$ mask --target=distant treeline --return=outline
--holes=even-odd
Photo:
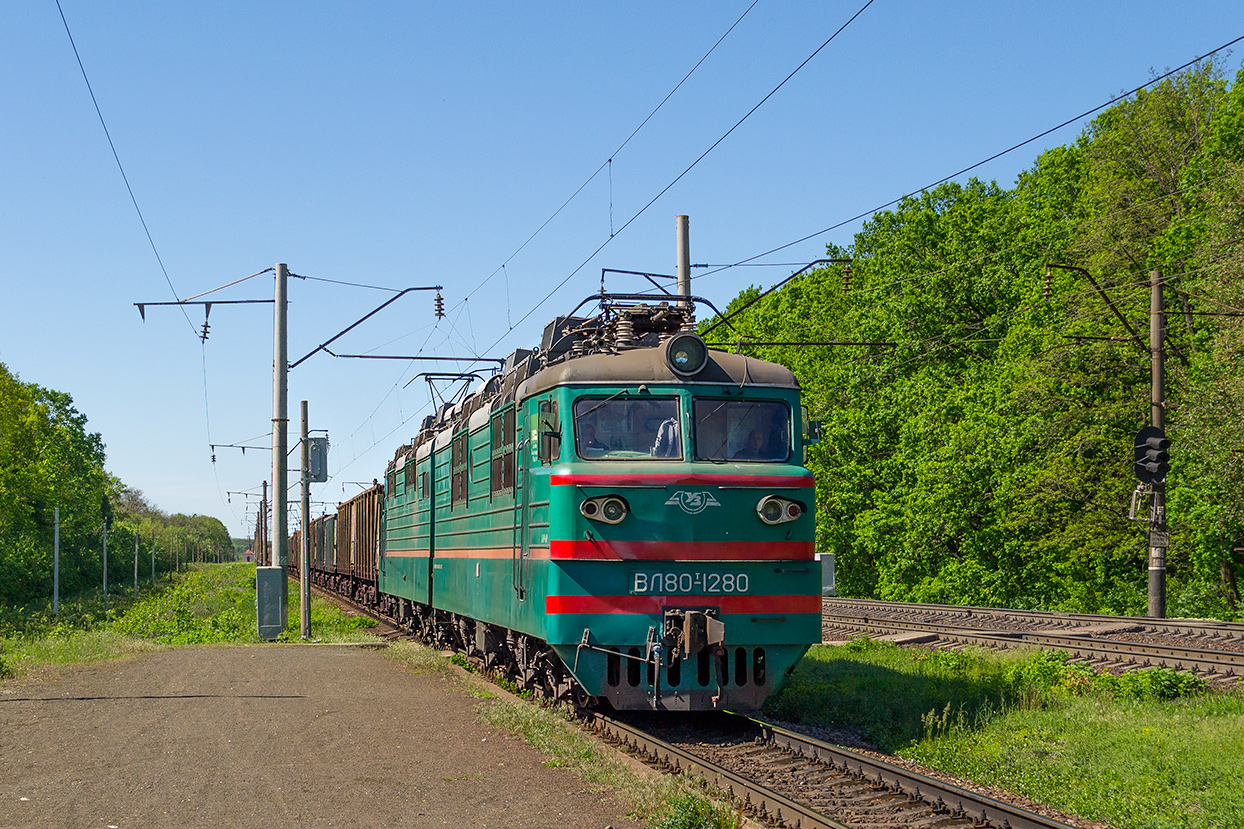
[[[156,571],[168,571],[172,565],[171,549],[193,549],[230,559],[234,549],[225,526],[217,519],[205,516],[166,515],[147,502],[140,491],[129,488],[104,470],[105,446],[99,434],[85,431],[87,418],[75,409],[70,395],[21,381],[0,362],[0,601],[13,606],[49,598],[53,588],[53,554],[56,508],[60,510],[60,588],[62,598],[102,584],[104,521],[112,522],[108,537],[110,584],[118,588],[133,576],[136,533],[139,541],[139,575],[150,579],[152,543],[156,546]]]
[[[1171,533],[1169,614],[1235,617],[1244,532],[1244,83],[1227,81],[1220,66],[1208,62],[1111,106],[1071,144],[1043,152],[1011,189],[979,181],[944,184],[872,217],[848,249],[830,246],[828,256],[852,260],[797,278],[710,334],[710,340],[792,366],[804,386],[813,415],[824,423],[824,441],[809,452],[817,476],[818,550],[835,553],[841,594],[891,599],[1144,614],[1147,594],[1146,524],[1127,520],[1132,489],[1132,437],[1149,419],[1149,272],[1160,270],[1166,295],[1167,432],[1173,443],[1167,489]],[[887,342],[895,347],[747,346],[746,342],[820,341]],[[1138,344],[1088,279],[1076,271],[1046,268],[1050,263],[1082,267],[1102,288],[1143,342]],[[751,288],[732,302],[731,311],[760,294]]]

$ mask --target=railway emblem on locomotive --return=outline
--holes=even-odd
[[[720,502],[709,492],[677,491],[664,503],[668,505],[677,505],[685,512],[691,515],[699,514],[709,507],[720,506]]]

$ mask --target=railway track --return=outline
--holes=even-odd
[[[651,765],[675,772],[695,775],[730,798],[741,810],[774,826],[802,829],[967,829],[989,827],[1016,829],[1070,829],[1070,824],[1004,802],[780,727],[732,714],[661,721],[647,716],[641,724],[589,710],[580,714],[588,728]]]
[[[771,825],[801,829],[949,829],[1071,829],[1070,825],[910,770],[770,724],[735,715],[675,715],[621,718],[581,708],[579,714],[585,727],[613,745],[664,771],[696,775],[737,805],[742,811]],[[381,614],[315,585],[313,590],[349,611],[378,621],[377,636],[389,640],[413,636]]]
[[[1066,651],[1072,659],[1114,672],[1145,667],[1162,667],[1189,670],[1216,684],[1236,683],[1244,676],[1244,625],[1208,620],[1156,620],[1147,618],[1055,613],[831,598],[823,600],[822,632],[824,642],[841,641],[855,636],[888,637],[905,644],[926,644],[938,646],[974,645],[993,648],[1033,647]]]

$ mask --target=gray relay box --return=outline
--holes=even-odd
[[[286,580],[284,568],[277,566],[256,567],[256,604],[258,623],[258,636],[262,639],[275,639],[285,630],[287,617]]]

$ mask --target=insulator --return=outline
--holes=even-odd
[[[629,315],[624,315],[619,316],[616,322],[615,334],[617,346],[625,348],[632,346],[634,341],[634,324]]]
[[[211,456],[211,461],[214,465],[216,462],[216,455],[213,453]]]
[[[848,264],[844,267],[843,278],[843,289],[844,293],[850,290],[851,272],[850,265]]]
[[[209,335],[210,327],[209,323],[205,320],[203,324],[202,329],[200,335],[201,341],[205,342]]]
[[[1051,270],[1047,269],[1044,278],[1044,289],[1043,291],[1044,299],[1048,301],[1051,295],[1052,275]]]
[[[439,291],[437,293],[434,300],[434,313],[437,318],[445,318],[444,310],[443,299]]]

